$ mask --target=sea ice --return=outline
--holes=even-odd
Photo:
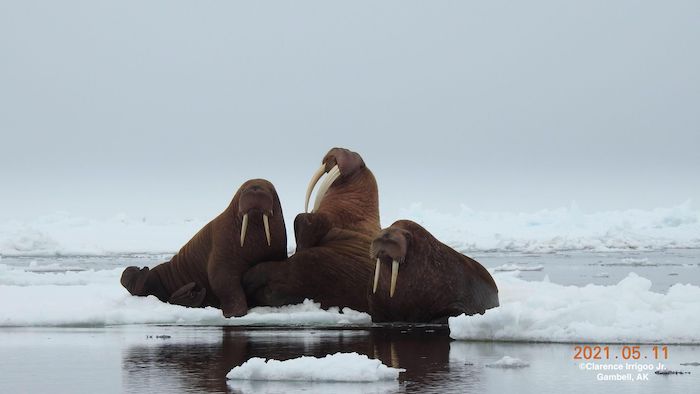
[[[493,212],[475,211],[465,206],[455,212],[440,212],[415,204],[401,211],[400,217],[409,218],[424,226],[439,239],[463,252],[488,251],[546,253],[561,251],[658,250],[672,248],[700,248],[700,212],[688,202],[675,207],[646,210],[609,211],[588,213],[581,210],[576,206],[532,212]],[[198,231],[208,220],[183,218],[161,219],[134,217],[122,214],[100,219],[79,217],[63,212],[28,220],[5,220],[0,222],[0,255],[15,256],[88,255],[109,255],[131,253],[174,253]],[[294,237],[290,226],[288,238],[291,242]],[[391,222],[394,218],[383,218],[383,222]]]
[[[500,272],[519,271],[542,271],[545,267],[542,265],[535,265],[531,266],[512,264],[505,264],[498,267],[494,268],[494,271]]]
[[[346,308],[321,309],[319,304],[306,300],[302,304],[279,307],[260,307],[251,309],[247,315],[239,318],[224,318],[220,310],[215,308],[187,308],[160,302],[155,296],[143,297],[131,296],[120,284],[121,269],[73,272],[32,272],[0,264],[0,319],[0,326],[96,326],[134,324],[222,325],[313,326],[327,327],[338,326],[367,326],[372,323],[369,315]]]
[[[338,353],[320,358],[304,356],[284,361],[271,359],[267,360],[255,357],[250,359],[241,365],[233,368],[227,375],[227,379],[240,380],[306,381],[347,382],[375,382],[385,380],[397,380],[400,372],[405,372],[405,369],[392,368],[385,365],[379,360],[355,353]]]
[[[495,368],[511,369],[528,367],[530,363],[527,363],[519,359],[508,356],[504,356],[504,357],[492,363],[485,364],[486,367]]]
[[[582,287],[561,285],[547,282],[535,282],[522,280],[510,273],[494,275],[499,289],[500,306],[489,310],[483,315],[453,317],[449,319],[451,338],[469,340],[605,343],[639,343],[696,344],[700,342],[700,287],[686,284],[674,284],[665,295],[650,291],[651,281],[632,273],[615,285],[605,286],[590,284]]]

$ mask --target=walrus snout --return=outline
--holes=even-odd
[[[392,267],[391,276],[390,297],[393,297],[395,292],[400,264],[404,263],[408,248],[408,244],[411,238],[410,233],[403,229],[391,227],[381,231],[377,237],[372,242],[370,249],[370,257],[376,259],[376,264],[373,285],[373,293],[376,293],[379,280],[382,263],[388,264],[391,261]]]
[[[273,216],[274,200],[273,193],[265,187],[254,183],[243,190],[240,197],[238,214],[242,216],[242,221],[240,237],[240,246],[244,246],[248,226],[249,216],[251,213],[261,214],[268,246],[271,246],[271,238],[269,221],[269,217]]]
[[[307,188],[305,203],[305,212],[308,212],[309,199],[315,186],[324,174],[329,174],[321,184],[317,193],[312,212],[317,211],[327,191],[338,178],[351,176],[359,170],[365,167],[365,163],[358,153],[342,148],[332,148],[324,157],[321,165],[314,174]]]

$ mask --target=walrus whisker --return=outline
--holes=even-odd
[[[380,274],[380,258],[377,258],[376,263],[375,273],[374,278],[373,289],[373,293],[376,293],[379,278]]]
[[[323,181],[317,193],[316,198],[312,212],[317,211],[327,191],[333,183],[341,174],[338,165],[335,165],[329,172]]]
[[[271,246],[271,237],[270,233],[269,220],[267,214],[263,214],[263,222],[268,246]]]
[[[391,285],[390,290],[390,297],[393,297],[395,291],[397,279],[399,268],[399,263],[397,260],[393,260],[392,263]]]
[[[243,217],[241,229],[240,238],[240,244],[243,248],[246,235],[248,224],[248,213],[245,213]]]
[[[305,201],[305,212],[308,212],[308,207],[311,194],[316,184],[325,172],[325,163],[321,165],[321,166],[314,174],[312,177],[307,189]]]

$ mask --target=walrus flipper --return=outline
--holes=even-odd
[[[295,236],[297,245],[295,251],[299,251],[319,245],[324,236],[328,233],[332,226],[327,216],[320,213],[301,213],[296,216],[294,223]]]
[[[190,282],[180,288],[171,295],[168,302],[172,304],[195,308],[201,307],[206,295],[206,289],[202,288],[197,291],[195,282]]]

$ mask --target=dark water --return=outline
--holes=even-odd
[[[580,370],[573,357],[574,345],[556,344],[469,342],[450,340],[446,327],[414,327],[318,330],[308,329],[261,329],[217,327],[154,326],[125,326],[100,328],[30,328],[0,329],[0,393],[145,392],[173,393],[288,392],[414,392],[419,393],[510,392],[529,393],[582,391],[623,393],[696,392],[700,384],[700,367],[680,366],[680,363],[700,361],[700,346],[670,346],[667,367],[676,370],[690,371],[692,374],[667,376],[650,375],[648,382],[602,382],[596,380],[595,372]],[[337,352],[355,352],[379,359],[387,365],[406,369],[398,381],[377,383],[318,383],[226,381],[225,375],[234,367],[253,357],[273,358],[281,360],[307,355],[322,357]],[[529,362],[529,367],[518,369],[490,368],[486,366],[506,355]],[[649,355],[651,346],[642,346],[642,351]]]

